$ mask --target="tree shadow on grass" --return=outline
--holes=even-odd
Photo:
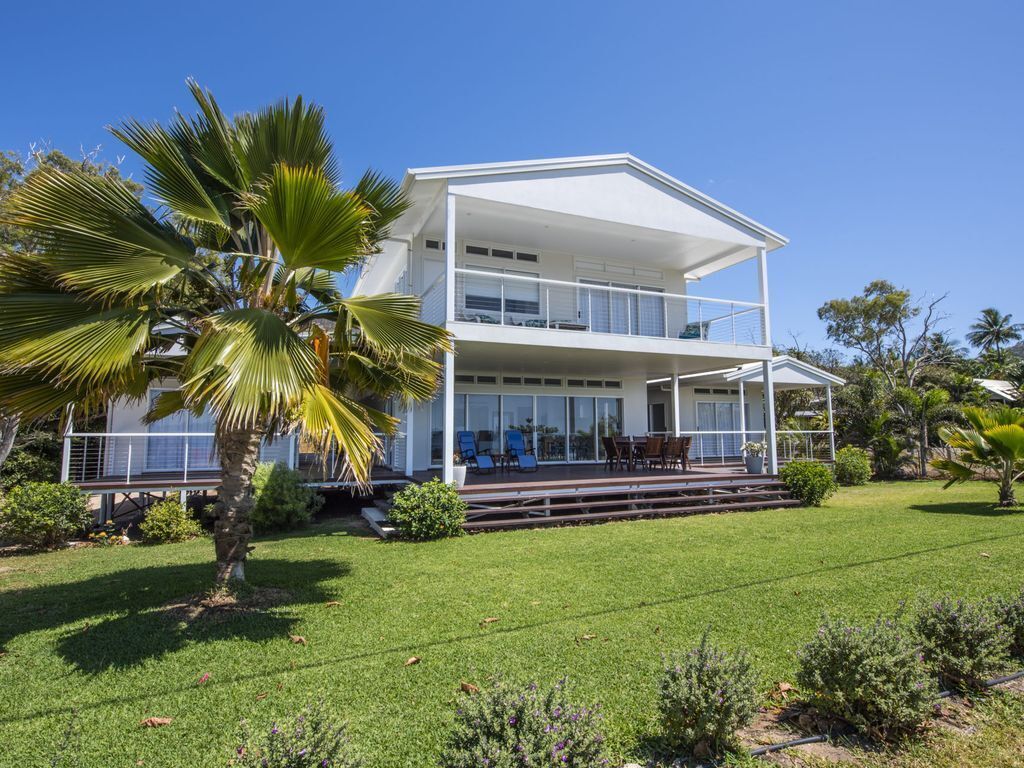
[[[336,596],[324,589],[323,582],[346,575],[350,569],[346,564],[331,560],[298,561],[277,559],[252,559],[247,564],[247,587],[236,601],[217,603],[202,599],[211,587],[212,568],[210,564],[169,565],[123,570],[79,581],[24,589],[0,594],[0,649],[19,636],[32,632],[67,627],[56,643],[57,654],[83,672],[96,673],[111,669],[126,669],[163,656],[190,644],[237,638],[255,642],[289,635],[298,621],[298,616],[287,609],[299,605],[322,603]]]
[[[999,517],[1024,514],[1024,510],[1019,507],[1009,508],[1001,508],[994,504],[975,502],[949,502],[936,504],[910,504],[909,508],[918,511],[934,514],[950,514],[985,517]]]

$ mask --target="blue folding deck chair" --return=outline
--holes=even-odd
[[[494,460],[489,454],[478,452],[475,434],[471,431],[459,431],[456,436],[460,455],[464,463],[478,473],[493,472],[495,468]]]
[[[507,455],[511,463],[521,472],[530,471],[536,471],[539,467],[536,457],[527,448],[524,437],[521,431],[517,430],[506,430],[505,437]]]

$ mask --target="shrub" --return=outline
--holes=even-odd
[[[436,478],[424,484],[410,484],[394,495],[388,515],[390,521],[403,537],[415,540],[427,540],[462,535],[467,505],[453,485],[444,484]]]
[[[30,482],[13,489],[7,494],[3,508],[0,512],[0,539],[36,548],[54,548],[64,543],[75,534],[82,532],[93,522],[87,499],[75,486],[67,483],[52,483]]]
[[[699,646],[685,654],[675,654],[667,657],[660,683],[660,710],[663,729],[667,742],[673,747],[694,751],[700,745],[713,754],[736,745],[736,731],[752,722],[758,706],[756,675],[745,652],[731,653],[714,647],[709,640],[709,633],[705,631]]]
[[[60,476],[60,465],[59,460],[51,456],[29,451],[22,448],[15,448],[10,453],[0,469],[0,489],[9,489],[23,485],[30,482],[53,482],[58,480]]]
[[[601,718],[598,708],[574,703],[568,696],[565,679],[543,691],[535,684],[519,686],[499,681],[483,691],[462,694],[456,714],[456,722],[440,761],[441,768],[518,768],[522,766],[572,766],[576,768],[593,768],[608,764],[603,737],[598,730]]]
[[[798,655],[797,682],[807,702],[821,711],[844,719],[860,731],[869,735],[886,739],[917,729],[928,716],[937,690],[916,638],[894,620],[880,618],[865,628],[839,620],[824,622],[813,639],[802,648]]]
[[[997,598],[994,602],[994,611],[999,621],[1004,624],[1010,636],[1010,651],[1015,656],[1024,658],[1024,589],[1013,599]]]
[[[308,707],[299,714],[271,724],[260,738],[255,737],[245,720],[241,725],[240,744],[235,751],[235,757],[229,764],[246,768],[356,768],[362,764],[353,754],[344,724],[332,722],[322,701]]]
[[[914,625],[920,637],[925,659],[936,673],[942,676],[946,682],[960,688],[975,687],[1006,664],[1011,637],[1007,629],[998,619],[991,603],[975,603],[944,596],[938,601],[920,606]]]
[[[866,484],[871,477],[872,469],[870,457],[864,449],[852,446],[844,446],[837,451],[833,468],[836,481],[842,485],[853,486]]]
[[[138,525],[144,542],[151,544],[180,542],[202,535],[202,528],[199,522],[177,500],[167,499],[149,507],[143,521]]]
[[[304,483],[302,476],[297,472],[280,463],[263,462],[256,468],[252,483],[254,506],[251,513],[252,526],[256,532],[294,529],[305,525],[323,504],[323,497]]]
[[[838,488],[831,469],[822,463],[803,461],[792,461],[783,466],[779,472],[780,477],[794,496],[806,504],[813,506],[821,506],[822,502],[834,494]]]

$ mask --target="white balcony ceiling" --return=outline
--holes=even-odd
[[[756,256],[756,247],[778,248],[787,241],[783,237],[628,155],[411,170],[404,183],[414,205],[393,230],[398,237],[413,237],[419,234],[443,235],[445,227],[445,188],[457,196],[456,237],[620,260],[634,258],[652,266],[682,269],[695,279]]]

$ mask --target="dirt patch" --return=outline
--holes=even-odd
[[[191,624],[201,621],[215,621],[246,614],[259,612],[289,602],[292,598],[291,593],[282,589],[270,587],[246,588],[244,592],[216,591],[198,594],[163,605],[160,609],[170,620]]]

